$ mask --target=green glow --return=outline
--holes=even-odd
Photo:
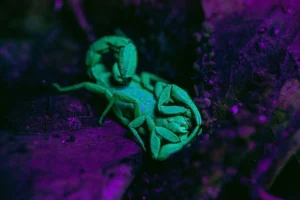
[[[137,53],[136,48],[129,38],[118,36],[106,36],[93,43],[87,53],[86,58],[86,64],[88,67],[88,74],[97,83],[89,82],[83,82],[71,86],[63,87],[54,82],[53,85],[59,92],[67,92],[84,88],[91,92],[105,97],[109,103],[99,119],[99,123],[102,124],[104,118],[111,109],[120,120],[121,123],[129,128],[144,150],[147,151],[148,146],[153,158],[157,160],[165,160],[172,154],[179,151],[186,145],[190,143],[202,131],[200,127],[202,122],[200,114],[197,108],[190,97],[185,90],[153,74],[146,72],[142,72],[140,76],[135,73],[137,65]],[[102,55],[111,51],[114,53],[117,60],[113,67],[112,72],[107,71],[105,67],[101,62]],[[149,145],[145,145],[144,141],[141,136],[144,136],[149,141]],[[112,77],[118,84],[114,84],[111,80]],[[152,80],[156,83],[154,85],[150,84]]]

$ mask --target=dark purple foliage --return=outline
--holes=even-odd
[[[299,189],[294,185],[299,185],[300,176],[299,161],[300,138],[299,115],[300,105],[299,60],[300,30],[299,19],[295,12],[277,5],[259,17],[250,18],[247,10],[240,13],[232,13],[213,23],[206,22],[201,1],[124,1],[119,0],[107,1],[64,1],[56,0],[42,3],[37,1],[22,1],[17,7],[10,3],[1,3],[0,11],[3,32],[0,33],[1,108],[2,125],[0,141],[0,190],[5,199],[45,199],[49,198],[66,199],[181,199],[255,199],[299,199]],[[125,127],[121,127],[113,116],[109,116],[102,127],[98,126],[97,121],[108,102],[83,90],[61,95],[52,89],[50,83],[57,82],[63,85],[87,81],[84,59],[86,50],[92,41],[105,35],[113,34],[119,28],[136,43],[139,54],[138,73],[147,70],[186,88],[200,110],[203,120],[203,133],[191,145],[164,162],[157,162],[141,151],[134,139]],[[114,61],[108,55],[105,61],[110,66]]]

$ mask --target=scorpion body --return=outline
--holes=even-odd
[[[131,40],[118,36],[106,36],[92,44],[87,54],[86,61],[88,68],[88,75],[97,83],[89,82],[85,82],[65,87],[61,87],[56,83],[52,84],[61,92],[66,92],[83,88],[89,91],[103,96],[110,102],[100,117],[99,123],[102,124],[103,119],[110,110],[120,119],[121,123],[129,128],[144,150],[148,151],[142,137],[149,139],[149,145],[151,152],[153,158],[157,160],[165,160],[172,154],[180,150],[186,145],[190,143],[195,137],[201,133],[201,117],[198,110],[192,100],[186,92],[177,85],[171,84],[167,81],[153,74],[143,71],[139,77],[135,72],[137,63],[137,54],[136,49]],[[102,54],[108,52],[109,50],[113,51],[117,60],[113,67],[112,72],[108,71],[101,61]],[[153,86],[151,81],[156,82]]]

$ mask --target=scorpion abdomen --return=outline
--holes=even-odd
[[[154,94],[145,89],[139,84],[132,81],[129,85],[125,87],[116,88],[112,89],[117,92],[121,92],[126,94],[133,98],[138,102],[141,104],[141,114],[147,116],[154,117],[155,113],[155,109],[157,104],[157,102],[154,96]],[[118,103],[117,101],[117,105],[129,119],[133,120],[133,112],[134,106],[132,103],[128,103],[119,101]]]

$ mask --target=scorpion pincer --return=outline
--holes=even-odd
[[[66,92],[83,88],[93,93],[104,96],[109,101],[99,120],[101,125],[104,118],[111,109],[123,125],[127,126],[145,151],[150,150],[153,159],[158,160],[164,160],[170,157],[174,153],[179,151],[185,146],[190,144],[193,139],[202,132],[201,125],[202,121],[200,113],[192,100],[185,90],[153,74],[146,72],[141,72],[140,77],[135,73],[137,65],[137,51],[135,46],[129,38],[118,36],[106,36],[94,42],[88,51],[86,57],[86,64],[88,68],[88,75],[96,82],[84,82],[69,86],[63,87],[54,82],[53,85],[59,92]],[[113,65],[112,72],[107,70],[101,60],[103,54],[112,51],[117,59],[117,62]],[[156,84],[151,84],[153,80]]]

